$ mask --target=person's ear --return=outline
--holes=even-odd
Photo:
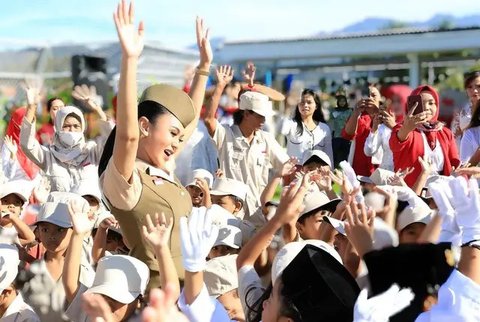
[[[295,225],[297,230],[299,234],[303,233],[304,224],[303,226],[301,223],[297,221]]]
[[[140,131],[140,135],[143,137],[147,137],[149,133],[149,127],[150,123],[148,119],[147,118],[142,116],[138,121]]]

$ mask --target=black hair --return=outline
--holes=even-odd
[[[477,105],[475,108],[471,119],[468,128],[472,128],[480,126],[480,100],[477,104]]]
[[[59,97],[54,97],[50,98],[47,102],[47,111],[50,112],[54,101],[57,100],[59,100],[63,102],[63,100]]]
[[[279,315],[292,319],[295,322],[301,322],[302,320],[300,313],[293,302],[286,293],[285,289],[282,281],[277,281],[281,283],[280,296],[281,301]],[[258,322],[262,321],[263,302],[269,298],[273,290],[273,285],[270,283],[260,298],[251,306],[247,303],[247,307],[246,322]],[[250,289],[247,293],[245,297],[247,299],[250,291],[254,289]],[[282,279],[282,276],[279,277]]]
[[[150,123],[155,123],[158,117],[170,113],[167,108],[160,104],[154,101],[142,101],[138,106],[138,120],[142,117],[147,118]],[[116,127],[114,127],[106,141],[98,167],[98,172],[99,178],[105,170],[111,157],[112,157],[115,140],[116,132]]]
[[[239,125],[242,121],[244,116],[245,110],[243,110],[237,109],[233,114],[233,120],[235,125]]]
[[[72,117],[74,118],[81,124],[82,128],[86,125],[84,124],[83,124],[81,119],[77,114],[73,113],[70,113],[65,117],[64,122],[68,117]],[[63,127],[63,124],[62,125]]]
[[[467,88],[473,80],[474,80],[478,77],[480,77],[480,71],[472,71],[474,72],[469,72],[464,74],[464,89],[468,89]]]
[[[312,116],[314,121],[318,123],[320,122],[325,123],[323,112],[321,107],[321,103],[320,98],[317,93],[310,89],[304,89],[301,94],[302,98],[305,95],[309,95],[313,97],[315,102],[316,108]],[[293,119],[297,124],[297,135],[301,136],[303,133],[303,127],[301,115],[298,106],[295,109],[295,111]]]
[[[306,166],[310,164],[316,162],[314,163],[319,163],[323,166],[328,166],[328,164],[317,156],[315,155],[314,155],[306,161],[303,165],[304,166]]]

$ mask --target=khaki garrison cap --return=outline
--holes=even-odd
[[[139,103],[146,101],[152,101],[162,105],[181,122],[184,127],[191,123],[195,117],[195,110],[191,98],[183,91],[170,85],[162,84],[156,84],[158,85],[153,85],[145,89],[140,99]]]

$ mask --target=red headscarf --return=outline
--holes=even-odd
[[[12,112],[11,118],[8,124],[5,135],[7,135],[11,137],[13,141],[17,144],[18,148],[17,155],[17,160],[29,179],[35,178],[39,171],[39,169],[24,153],[20,146],[20,128],[24,117],[26,113],[26,108],[19,108]]]
[[[409,86],[401,84],[394,84],[396,85],[391,85],[387,87],[382,87],[381,92],[382,96],[389,100],[393,100],[395,98],[399,99],[400,103],[404,108],[404,114],[408,113],[407,112],[407,99],[410,94],[412,90]],[[403,121],[404,115],[396,115],[396,123],[400,123]],[[390,108],[390,106],[387,107]]]
[[[441,130],[444,124],[438,121],[439,112],[440,108],[439,99],[439,95],[433,87],[426,85],[421,85],[412,91],[411,95],[419,95],[424,92],[428,93],[432,95],[436,103],[437,108],[435,114],[427,124],[424,124],[417,127],[418,130],[423,132],[426,136],[428,144],[432,150],[435,148],[437,139],[437,132]]]

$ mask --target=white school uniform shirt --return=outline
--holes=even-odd
[[[5,312],[1,318],[0,316],[0,322],[41,322],[38,316],[32,308],[32,307],[25,302],[21,294],[19,292],[14,300],[9,306]]]
[[[460,148],[460,158],[461,162],[468,162],[469,160],[480,146],[480,126],[477,127],[469,128],[464,133],[461,139]]]
[[[372,164],[379,164],[380,168],[392,171],[394,171],[393,154],[390,148],[389,143],[390,138],[392,131],[390,128],[383,124],[380,124],[377,131],[374,133],[370,132],[366,140],[364,147],[364,151],[365,155],[372,157]]]
[[[203,288],[192,304],[186,304],[185,296],[183,290],[178,301],[178,306],[180,310],[184,313],[190,322],[229,322],[231,321],[226,310],[220,302],[214,298],[210,296],[206,287],[203,283]]]
[[[245,205],[244,203],[245,217],[248,219],[260,205],[260,196],[267,184],[269,179],[269,172],[272,168],[278,171],[289,158],[284,150],[271,134],[261,130],[255,132],[253,139],[249,144],[237,125],[227,126],[223,126],[216,120],[216,130],[212,138],[218,151],[220,168],[224,173],[225,177],[243,182],[248,186],[248,190]]]
[[[437,138],[436,143],[436,144],[434,149],[432,150],[429,145],[426,137],[425,133],[421,132],[422,137],[424,144],[424,154],[423,158],[429,160],[432,164],[432,173],[435,174],[441,173],[443,170],[445,157],[441,148],[441,146]]]
[[[305,151],[310,150],[320,150],[324,152],[329,156],[330,160],[333,160],[332,137],[330,128],[326,123],[319,122],[311,132],[302,121],[303,132],[300,136],[297,132],[297,123],[290,119],[285,121],[287,125],[283,127],[284,132],[282,134],[286,135],[287,143],[287,155],[296,157],[301,161]]]

